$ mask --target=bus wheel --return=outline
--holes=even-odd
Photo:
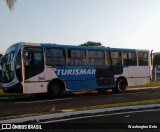
[[[118,93],[124,93],[125,92],[127,87],[127,83],[126,79],[122,78],[119,78],[116,83],[116,87],[112,89],[113,92]]]
[[[61,86],[60,84],[55,81],[54,81],[52,82],[51,82],[49,86],[48,93],[50,97],[56,97],[60,96],[62,91]]]

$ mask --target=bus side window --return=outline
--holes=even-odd
[[[47,66],[54,66],[65,65],[66,63],[66,56],[65,49],[51,48],[47,48],[46,51],[46,58]]]
[[[123,57],[124,65],[131,66],[136,66],[137,65],[136,52],[123,52]]]
[[[94,65],[95,60],[96,56],[96,51],[88,51],[88,65]]]
[[[115,52],[112,51],[111,54],[111,58],[112,64],[113,66],[118,65],[122,65],[122,58],[120,50],[119,52],[117,52],[119,51]]]
[[[142,66],[148,66],[148,53],[146,52],[138,52],[138,57],[139,65]]]
[[[104,51],[100,51],[96,50],[98,51],[93,50],[89,50],[88,53],[88,65],[100,66],[104,66],[105,64],[105,58]]]
[[[38,52],[33,54],[34,56],[33,57],[34,61],[34,65],[43,65],[43,56],[41,52]]]
[[[86,55],[84,50],[70,49],[67,50],[68,56],[68,61],[67,59],[68,63],[67,61],[68,65],[74,65],[72,66],[77,65],[81,66],[86,65]]]
[[[108,50],[105,54],[106,54],[106,65],[111,65],[110,58]]]

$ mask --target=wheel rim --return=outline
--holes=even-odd
[[[118,81],[118,87],[119,91],[122,91],[120,92],[125,91],[126,87],[126,81],[122,79]]]
[[[59,96],[61,92],[61,90],[58,84],[53,84],[52,86],[51,84],[50,91],[50,95],[53,96]]]
[[[60,95],[60,87],[57,85],[53,85],[52,88],[52,93],[55,97],[56,96]]]

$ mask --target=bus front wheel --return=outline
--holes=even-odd
[[[126,90],[127,86],[127,82],[125,78],[119,78],[116,83],[116,87],[111,90],[115,93],[124,93]]]
[[[50,97],[57,97],[61,95],[62,91],[61,84],[57,83],[59,82],[54,81],[52,82],[51,82],[48,89],[48,93]]]

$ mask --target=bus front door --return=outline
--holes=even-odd
[[[23,81],[23,93],[42,93],[46,92],[46,86],[44,86],[48,84],[45,84],[44,63],[43,54],[43,50],[39,47],[25,47],[23,51],[23,68],[24,66],[23,73],[24,74]]]

